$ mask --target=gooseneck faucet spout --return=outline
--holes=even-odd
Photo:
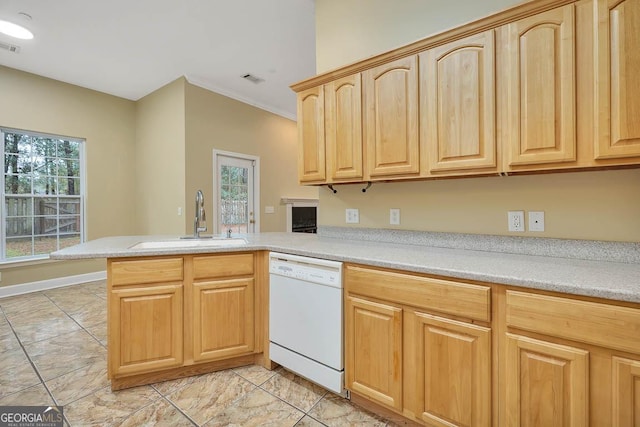
[[[194,238],[200,238],[200,232],[203,232],[207,230],[206,223],[206,215],[204,207],[204,197],[202,191],[198,190],[196,194],[195,205],[194,233]]]

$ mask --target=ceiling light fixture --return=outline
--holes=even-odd
[[[26,28],[20,25],[4,20],[0,20],[0,33],[16,38],[21,39],[28,40],[33,39],[34,36],[33,33]]]

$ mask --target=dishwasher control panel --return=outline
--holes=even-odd
[[[272,252],[270,255],[270,265],[269,270],[271,274],[277,275],[310,282],[342,288],[342,264],[338,262],[278,253]]]

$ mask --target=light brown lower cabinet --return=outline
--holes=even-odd
[[[168,283],[160,285],[150,285],[121,289],[115,289],[110,292],[110,327],[109,343],[110,365],[113,375],[121,375],[134,374],[181,366],[183,362],[183,287],[181,283]]]
[[[253,292],[253,278],[240,278],[236,279],[202,282],[194,283],[193,298],[193,333],[194,361],[216,360],[252,352],[254,347]]]
[[[406,421],[428,426],[504,427],[523,426],[605,426],[628,427],[640,426],[640,305],[509,287],[504,285],[462,282],[401,271],[346,264],[345,269],[345,359],[346,388],[380,414]]]
[[[252,363],[254,354],[262,352],[263,344],[255,345],[265,335],[256,329],[263,326],[255,312],[266,313],[259,305],[265,301],[256,297],[256,273],[259,256],[253,253],[233,253],[120,259],[109,259],[107,267],[109,301],[108,312],[108,343],[109,375],[114,389],[122,388],[169,379],[163,373],[176,377],[196,374],[218,369]],[[261,290],[267,283],[261,275]],[[267,271],[261,263],[261,274]]]
[[[394,305],[370,301],[350,294],[346,300],[345,310],[346,346],[346,381],[350,389],[379,403],[398,410],[402,410],[402,309]]]
[[[489,287],[430,278],[409,273],[347,265],[345,269],[345,352],[346,387],[352,392],[388,409],[423,424],[438,426],[485,426],[491,424],[492,416],[492,369],[491,358],[492,350],[491,329],[489,325]],[[483,318],[480,326],[469,319]],[[449,318],[443,313],[456,313],[455,318]],[[450,300],[440,298],[449,294]],[[467,318],[462,317],[468,309]]]
[[[506,354],[504,376],[506,384],[506,425],[521,426],[588,426],[588,404],[589,352],[581,349],[511,334],[506,334]]]
[[[507,289],[499,291],[505,295],[505,329],[503,350],[504,362],[500,374],[506,385],[501,395],[504,402],[501,425],[564,426],[640,426],[640,305],[591,301],[558,295]]]
[[[488,426],[491,422],[491,329],[413,310],[408,310],[404,318],[406,371],[405,381],[410,401],[404,403],[418,419],[435,426]]]

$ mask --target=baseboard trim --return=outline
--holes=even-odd
[[[4,287],[0,287],[0,298],[19,295],[50,289],[78,284],[106,279],[106,269],[105,271],[101,271],[77,275],[57,278],[9,286]]]

